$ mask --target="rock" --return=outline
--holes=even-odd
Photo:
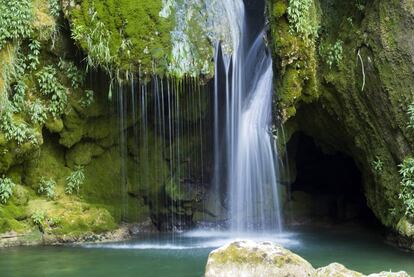
[[[252,241],[239,241],[230,243],[210,253],[207,263],[205,277],[246,276],[246,277],[265,276],[314,276],[315,270],[310,263],[299,256],[275,244],[268,242],[256,243]]]
[[[389,272],[385,272],[384,270],[384,272],[368,275],[368,277],[409,277],[411,276],[407,273],[403,271],[397,272],[398,273]]]
[[[325,267],[314,269],[311,264],[299,256],[284,248],[272,242],[264,242],[258,243],[251,241],[237,241],[228,244],[211,252],[207,261],[205,277],[231,277],[235,276],[246,277],[265,277],[269,276],[276,277],[304,277],[308,276],[315,277],[364,277],[367,275],[348,269],[340,263],[333,263]],[[395,273],[391,272],[383,272],[369,275],[366,277],[409,277],[410,275],[403,271]]]
[[[325,267],[319,268],[316,270],[316,277],[360,277],[364,276],[364,275],[355,271],[350,270],[341,264],[337,263],[331,263],[331,264]]]

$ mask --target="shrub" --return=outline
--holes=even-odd
[[[66,179],[65,193],[67,194],[71,194],[78,193],[80,189],[80,186],[83,185],[84,181],[85,181],[84,168],[79,166],[75,168],[75,169]]]
[[[43,177],[42,177],[39,184],[38,193],[44,195],[49,199],[54,199],[56,195],[55,192],[55,190],[56,182],[52,179],[47,180]]]
[[[405,215],[410,216],[408,217],[414,218],[414,158],[406,158],[400,166],[400,170],[399,172],[402,178],[401,185],[401,189],[399,197],[403,202],[405,211]]]
[[[5,178],[4,174],[2,178],[0,178],[0,201],[2,204],[6,204],[8,200],[9,200],[13,193],[13,188],[14,190],[15,185],[11,179],[6,177]]]
[[[16,40],[25,38],[29,37],[32,32],[31,24],[34,17],[33,13],[32,0],[2,0],[0,4],[0,49],[3,48],[7,41],[12,40]]]

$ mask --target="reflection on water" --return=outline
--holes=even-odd
[[[404,270],[414,275],[414,254],[403,252],[384,243],[381,236],[372,231],[361,228],[330,228],[326,229],[291,230],[280,235],[267,234],[259,236],[210,231],[198,231],[180,234],[173,237],[169,235],[144,235],[128,242],[116,243],[92,244],[81,246],[51,247],[25,247],[0,250],[0,275],[6,277],[35,276],[143,276],[202,276],[209,251],[230,241],[241,239],[246,239],[264,241],[274,241],[297,253],[309,261],[316,267],[323,266],[333,262],[340,262],[350,268],[367,273],[391,270],[395,271]]]

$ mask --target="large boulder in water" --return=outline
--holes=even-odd
[[[243,277],[304,277],[308,276],[313,277],[364,277],[367,275],[348,269],[342,265],[337,263],[333,263],[327,266],[315,270],[310,263],[299,256],[284,248],[276,244],[269,242],[264,242],[258,243],[251,241],[237,241],[228,244],[211,252],[207,263],[205,277],[235,277],[233,276]],[[397,273],[387,272],[383,272],[369,275],[368,277],[409,277],[410,275],[402,271]]]
[[[257,243],[250,241],[238,241],[226,245],[210,253],[207,263],[205,277],[232,277],[236,276],[243,277],[268,276],[314,276],[315,270],[310,263],[299,256],[284,248],[273,243],[267,242]]]

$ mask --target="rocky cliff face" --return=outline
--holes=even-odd
[[[339,1],[311,0],[307,1],[283,0],[271,0],[268,4],[270,27],[271,45],[275,59],[277,108],[279,108],[279,118],[285,128],[286,140],[281,139],[281,145],[286,144],[295,132],[301,131],[314,138],[325,151],[330,153],[340,151],[353,157],[363,176],[363,189],[369,206],[382,223],[409,237],[413,234],[399,227],[403,221],[410,225],[411,219],[406,214],[407,206],[399,197],[402,189],[399,165],[413,154],[413,132],[411,128],[410,107],[414,99],[414,45],[413,41],[414,5],[409,1]]]
[[[194,78],[162,78],[168,69],[167,60],[172,50],[170,33],[173,29],[172,16],[161,16],[162,1],[144,1],[138,6],[135,1],[84,1],[24,0],[0,4],[0,54],[1,58],[0,73],[0,233],[13,232],[5,237],[27,235],[27,240],[39,241],[40,233],[64,241],[76,240],[89,234],[112,231],[120,222],[140,222],[150,218],[159,229],[170,230],[175,227],[193,224],[192,218],[200,202],[202,167],[198,160],[203,155],[201,125],[206,114],[208,100],[202,92],[201,80]],[[168,123],[156,118],[156,104],[153,95],[162,86],[168,87],[171,103],[180,103],[181,113],[174,113],[170,119],[172,125],[180,124],[171,138],[159,129]],[[131,112],[138,94],[145,97],[145,102],[139,102],[140,108],[146,110],[148,119]],[[191,89],[198,92],[190,97],[184,92]],[[175,153],[179,147],[180,155],[172,158],[167,153]],[[134,133],[143,131],[145,126],[145,135],[138,136]],[[133,85],[137,87],[135,96],[131,93]],[[125,112],[119,108],[121,103],[129,103],[124,106]],[[175,221],[178,226],[171,226],[170,221]],[[133,84],[132,77],[140,80]]]
[[[196,160],[209,155],[207,147],[201,148],[205,134],[199,134],[200,122],[208,122],[208,98],[189,98],[182,92],[178,98],[183,113],[174,115],[174,122],[181,122],[187,129],[178,129],[186,145],[160,138],[156,117],[148,119],[151,126],[147,131],[147,141],[134,142],[134,128],[142,128],[142,118],[126,115],[124,125],[119,125],[120,116],[114,104],[117,100],[117,84],[129,82],[133,72],[152,93],[161,83],[175,92],[200,89],[198,85],[211,78],[213,65],[211,37],[226,39],[226,27],[219,31],[202,30],[200,22],[212,22],[215,17],[202,11],[202,1],[191,0],[191,10],[185,5],[173,7],[173,1],[141,1],[143,5],[136,5],[134,1],[92,1],[14,0],[0,7],[0,149],[0,180],[2,196],[12,187],[13,195],[0,203],[0,233],[11,231],[25,233],[35,230],[63,235],[112,230],[121,221],[140,221],[150,216],[160,229],[171,229],[166,222],[179,216],[191,225],[191,218],[201,204],[204,188],[199,176],[208,175]],[[380,221],[410,239],[414,237],[410,201],[400,197],[403,191],[399,166],[413,154],[414,96],[414,7],[411,1],[356,0],[352,1],[320,0],[268,0],[269,42],[274,58],[277,123],[283,123],[286,135],[278,139],[282,150],[294,133],[301,131],[312,137],[328,153],[341,151],[354,159],[363,176],[363,190],[370,208]],[[68,183],[81,185],[78,193],[64,193]],[[173,8],[197,17],[187,16],[177,19],[170,13]],[[120,151],[119,137],[123,136],[127,144],[126,154]],[[169,155],[179,148],[183,155],[173,161]],[[45,192],[47,187],[54,187],[55,195],[50,199]],[[154,83],[153,74],[165,79]],[[193,172],[189,175],[179,174],[172,177],[177,172]],[[173,44],[183,38],[185,44]],[[164,77],[169,70],[171,79]],[[414,195],[409,188],[405,194]]]

